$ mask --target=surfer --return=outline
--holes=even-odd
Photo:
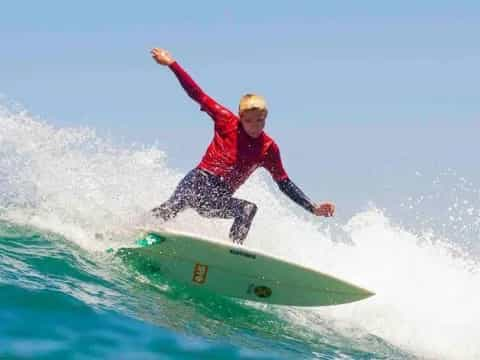
[[[187,208],[194,208],[201,216],[234,219],[229,236],[233,242],[243,243],[248,233],[258,207],[252,202],[233,197],[234,193],[259,166],[269,171],[280,190],[296,203],[315,215],[327,217],[333,216],[335,209],[334,204],[328,202],[320,204],[313,203],[290,179],[282,165],[279,148],[273,139],[263,131],[268,111],[265,99],[259,95],[247,94],[241,98],[237,115],[221,105],[205,93],[171,55],[168,51],[156,47],[150,51],[153,58],[160,65],[168,66],[178,79],[181,85],[190,97],[201,106],[201,110],[207,113],[214,120],[214,136],[199,165],[188,173],[180,182],[171,197],[165,202],[152,210],[153,215],[163,221],[167,221],[173,218],[181,211]]]

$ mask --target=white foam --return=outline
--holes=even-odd
[[[419,356],[438,359],[480,359],[480,346],[478,335],[480,331],[480,266],[472,258],[445,240],[432,238],[430,233],[421,238],[392,225],[382,213],[376,210],[371,210],[354,216],[345,227],[354,242],[354,246],[348,247],[340,245],[337,249],[328,251],[336,263],[328,263],[326,270],[334,272],[344,278],[349,279],[376,292],[375,296],[364,301],[335,307],[319,308],[312,312],[300,310],[285,312],[286,316],[306,322],[309,328],[316,329],[321,333],[324,325],[317,328],[318,319],[327,320],[339,332],[351,337],[352,327],[377,336],[400,348]]]

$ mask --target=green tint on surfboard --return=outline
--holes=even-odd
[[[374,295],[372,292],[318,271],[239,245],[217,241],[192,234],[162,229],[163,230],[143,230],[137,241],[137,248],[121,248],[118,253],[123,259],[134,258],[143,262],[166,278],[186,284],[190,286],[214,292],[224,296],[271,304],[297,306],[319,306],[343,304],[361,300]]]

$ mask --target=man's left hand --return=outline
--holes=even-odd
[[[335,211],[335,205],[332,203],[331,203],[328,202],[317,205],[315,205],[314,212],[315,215],[319,216],[330,217],[334,215]]]

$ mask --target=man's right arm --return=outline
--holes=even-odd
[[[205,93],[200,87],[180,65],[171,56],[167,51],[160,49],[153,49],[151,53],[157,63],[168,66],[173,72],[188,95],[201,106],[201,110],[206,112],[215,120],[220,116],[230,114],[230,111],[219,104]]]

